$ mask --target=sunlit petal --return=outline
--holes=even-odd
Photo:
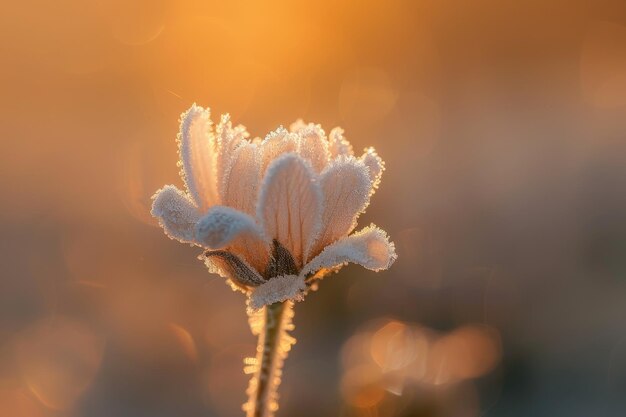
[[[322,192],[308,163],[295,154],[286,154],[273,162],[269,167],[263,181],[259,197],[257,209],[257,218],[262,225],[268,237],[279,241],[284,247],[288,249],[299,267],[303,265],[303,260],[320,231],[322,206]]]
[[[329,150],[331,159],[334,159],[340,156],[353,156],[353,150],[352,146],[348,140],[343,137],[344,131],[341,127],[336,127],[331,130],[328,141],[329,141]]]
[[[385,170],[385,166],[384,162],[377,153],[373,147],[370,147],[366,149],[364,154],[359,159],[368,167],[369,171],[369,175],[371,179],[372,183],[372,188],[371,193],[373,194],[378,187],[380,183],[383,171]]]
[[[262,240],[262,233],[260,229],[256,224],[253,218],[246,214],[226,206],[214,206],[198,221],[195,231],[197,241],[209,248],[214,249],[220,249],[230,244],[244,234],[252,235]]]
[[[178,136],[179,150],[181,165],[181,175],[187,187],[188,192],[193,198],[197,206],[204,210],[214,204],[218,203],[216,175],[216,156],[217,152],[215,140],[212,130],[212,123],[210,119],[210,111],[194,104],[189,110],[181,115],[180,132]]]
[[[298,132],[300,136],[299,152],[302,157],[310,161],[314,170],[319,173],[325,168],[329,160],[328,141],[323,130],[320,125],[309,124],[308,126],[299,130]]]
[[[357,263],[370,270],[377,271],[389,268],[393,263],[397,257],[395,250],[395,246],[389,239],[386,233],[381,229],[373,225],[370,225],[362,230],[338,241],[333,244],[326,247],[320,254],[304,267],[301,273],[303,275],[311,273],[323,268],[332,268],[347,263]]]
[[[289,131],[295,133],[299,131],[307,126],[307,123],[304,122],[304,120],[300,118],[301,119],[298,119],[292,123],[291,123],[289,127]]]
[[[235,253],[240,254],[255,267],[260,268],[264,266],[269,256],[269,244],[264,237],[262,230],[251,216],[226,206],[213,206],[197,223],[195,230],[195,239],[204,246],[213,249],[229,248]]]
[[[314,256],[325,246],[348,234],[354,229],[358,215],[368,206],[372,185],[367,167],[361,162],[351,157],[346,159],[342,157],[335,161],[320,175],[320,185],[322,189],[324,200],[322,219],[322,230],[315,246]]]
[[[252,215],[254,216],[260,178],[260,167],[259,146],[255,144],[245,142],[235,150],[230,168],[224,180],[226,185],[224,189],[223,198],[223,204]]]
[[[271,162],[283,154],[297,151],[298,147],[298,136],[289,132],[281,126],[277,129],[266,136],[262,143],[261,156],[261,172],[263,175]]]
[[[184,192],[172,185],[168,185],[160,190],[158,190],[152,198],[153,202],[151,214],[158,219],[160,224],[163,228],[169,237],[187,243],[195,243],[194,234],[194,228],[200,217],[198,210],[194,204]]]
[[[232,127],[232,123],[229,114],[221,115],[221,119],[216,128],[216,135],[218,151],[217,160],[217,190],[223,202],[225,189],[227,185],[228,175],[232,166],[233,158],[238,147],[244,143],[248,134],[243,126]]]

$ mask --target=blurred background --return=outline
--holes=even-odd
[[[403,417],[626,416],[626,4],[622,1],[328,1],[306,2],[62,0],[3,2],[0,18],[0,141],[0,187],[0,415],[10,417],[103,417],[240,416],[247,381],[242,358],[254,355],[255,341],[248,328],[243,299],[197,261],[198,250],[166,238],[149,214],[151,194],[165,184],[179,184],[175,138],[180,114],[194,102],[212,108],[216,119],[225,111],[257,136],[300,118],[321,123],[327,131],[340,124],[357,150],[373,144],[388,165],[382,184],[360,224],[375,222],[389,232],[401,257],[390,271],[377,274],[352,266],[322,283],[321,289],[296,306],[296,345],[286,364],[279,416]]]

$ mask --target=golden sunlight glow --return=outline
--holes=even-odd
[[[91,384],[100,366],[105,342],[89,328],[76,321],[61,317],[51,317],[32,327],[23,333],[16,343],[16,355],[21,377],[32,394],[45,406],[57,410],[64,410],[70,408],[80,395]]]
[[[345,370],[340,390],[348,402],[358,408],[368,408],[388,405],[383,401],[385,391],[396,396],[403,396],[408,386],[426,391],[438,387],[444,391],[453,390],[459,383],[482,377],[492,371],[499,362],[501,357],[499,336],[495,329],[482,325],[466,325],[447,333],[440,333],[415,324],[401,322],[396,320],[380,320],[372,323],[346,341],[342,351],[342,361]]]
[[[198,354],[195,342],[188,330],[181,326],[174,323],[168,323],[168,327],[172,333],[175,337],[181,348],[185,354],[190,360],[194,362],[198,360]]]
[[[277,417],[457,417],[595,414],[625,415],[626,341],[622,340],[626,310],[625,204],[626,152],[626,1],[482,1],[94,0],[6,0],[0,13],[0,145],[0,417],[242,416],[248,380],[259,372],[255,341],[264,321],[248,321],[243,299],[197,259],[205,249],[168,240],[150,212],[155,191],[167,184],[183,189],[176,143],[180,114],[194,104],[210,108],[214,124],[228,111],[233,127],[244,124],[252,139],[299,120],[321,124],[327,137],[340,125],[357,158],[371,145],[386,163],[381,183],[355,230],[374,222],[392,236],[399,260],[381,275],[346,266],[339,278],[329,266],[306,280],[316,288],[295,309],[293,336],[299,341],[286,364]],[[233,199],[250,197],[240,172],[231,177]],[[369,255],[386,255],[380,240],[366,240]],[[301,280],[291,280],[282,295],[298,293]],[[319,146],[319,155],[338,150],[340,141]],[[344,198],[337,198],[338,211],[347,205]],[[255,293],[261,304],[274,300]]]

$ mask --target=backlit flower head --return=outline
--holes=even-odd
[[[320,278],[350,262],[375,271],[388,268],[396,258],[394,245],[384,231],[372,225],[353,233],[359,215],[365,210],[380,181],[385,164],[371,147],[361,157],[354,157],[351,144],[344,138],[342,129],[334,128],[327,137],[319,125],[297,121],[287,129],[280,127],[262,139],[248,140],[249,135],[241,125],[234,128],[228,115],[223,115],[217,127],[212,124],[209,110],[195,105],[182,115],[178,139],[181,174],[186,191],[169,184],[154,194],[152,212],[169,237],[207,249],[202,256],[210,270],[226,278],[232,286],[248,295],[250,310],[256,310],[275,302],[301,300]]]

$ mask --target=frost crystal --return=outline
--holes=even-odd
[[[206,215],[199,220],[195,226],[195,230],[196,240],[209,248],[218,249],[227,245],[237,238],[244,234],[251,234],[260,239],[262,238],[262,232],[252,217],[226,206],[213,206]]]
[[[250,297],[249,306],[252,310],[257,310],[267,305],[288,300],[295,301],[301,301],[303,298],[303,293],[307,288],[303,277],[296,275],[286,275],[272,278],[258,287],[254,289]]]
[[[370,179],[372,183],[372,193],[378,186],[380,182],[382,174],[385,168],[383,160],[379,157],[374,148],[370,147],[365,149],[365,153],[363,155],[360,159],[369,169],[369,173]]]
[[[189,110],[181,115],[181,124],[178,139],[181,170],[181,175],[190,194],[198,207],[205,209],[217,202],[217,193],[216,184],[212,179],[215,175],[217,153],[215,143],[209,109],[204,109],[194,104]]]
[[[186,243],[191,243],[195,241],[194,236],[194,228],[200,217],[200,215],[194,204],[184,192],[171,185],[167,185],[157,192],[153,198],[154,199],[151,214],[156,217],[168,236],[173,239]]]
[[[339,156],[353,156],[353,149],[351,144],[344,138],[343,134],[344,132],[342,128],[338,127],[332,129],[329,136],[329,150],[332,158],[335,158]]]

